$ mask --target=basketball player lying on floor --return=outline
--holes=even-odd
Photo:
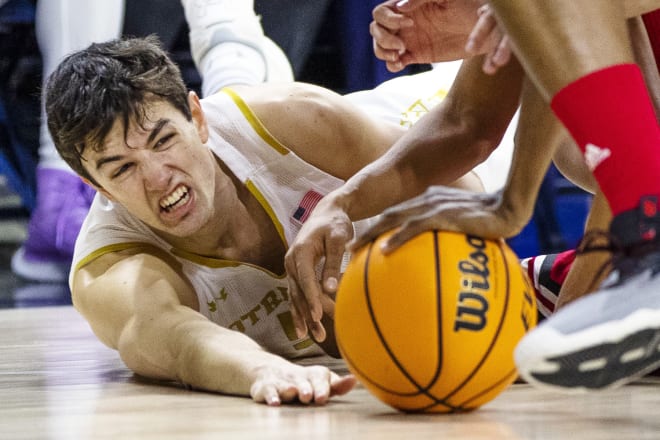
[[[59,153],[76,172],[98,191],[77,242],[70,281],[73,302],[103,343],[118,350],[126,365],[138,374],[158,379],[177,381],[193,388],[238,395],[249,395],[256,401],[274,405],[289,401],[325,403],[331,395],[347,393],[356,383],[352,376],[341,377],[323,366],[302,367],[287,360],[322,355],[324,351],[308,337],[296,337],[290,313],[283,254],[319,198],[337,187],[359,169],[380,156],[404,131],[403,127],[370,118],[344,98],[320,87],[291,83],[227,89],[200,101],[193,92],[187,92],[178,70],[152,39],[132,39],[93,45],[66,58],[47,81],[46,104],[49,128]],[[459,168],[432,181],[438,184],[454,184],[462,188],[480,190],[478,175],[469,171],[487,156],[484,147],[475,155],[474,138],[465,138],[466,145],[448,146],[446,158]],[[485,93],[478,87],[497,88],[502,75],[485,76],[476,64],[459,76],[479,74],[487,79],[472,89],[476,97]],[[487,141],[493,150],[502,136]]]
[[[413,236],[430,229],[458,230],[487,237],[510,237],[518,233],[531,218],[536,196],[551,159],[568,179],[595,195],[586,228],[606,228],[612,215],[581,155],[538,92],[524,75],[516,59],[512,60],[503,67],[509,70],[502,77],[501,90],[484,89],[487,95],[499,94],[499,100],[491,100],[483,94],[477,104],[470,106],[464,93],[461,105],[473,108],[474,112],[465,111],[461,123],[482,132],[480,124],[492,117],[505,118],[508,112],[504,103],[516,101],[520,90],[521,109],[516,134],[516,146],[506,187],[499,191],[476,193],[431,185],[436,172],[447,176],[450,165],[438,159],[452,127],[441,113],[442,108],[435,109],[406,134],[381,158],[356,174],[343,185],[322,200],[290,246],[285,259],[296,327],[299,337],[311,329],[318,339],[324,336],[319,319],[332,308],[330,299],[334,295],[340,274],[340,257],[350,240],[355,237],[351,222],[383,213],[377,224],[351,242],[350,248],[357,248],[385,231],[400,227],[387,241],[386,250],[391,251]],[[426,17],[415,21],[416,27],[388,32],[384,27],[372,25],[376,52],[394,71],[405,66],[396,64],[401,47],[390,46],[391,51],[383,51],[378,42],[390,41],[394,33],[400,37],[407,32],[427,32],[427,38],[416,38],[411,34],[408,44],[429,42],[442,27]],[[565,283],[558,301],[569,301],[598,285],[595,278],[605,256],[590,254],[588,258],[577,258]],[[629,21],[638,60],[648,78],[657,78],[657,69],[639,18]],[[438,43],[410,49],[408,63],[451,59],[457,55],[472,56],[464,51],[445,52],[453,47]],[[537,301],[539,308],[546,316],[552,312],[559,291],[550,292],[538,283],[541,264],[529,268],[538,296],[551,296],[552,303]],[[400,24],[401,18],[387,12],[396,2],[387,2],[374,10],[374,18],[386,13],[383,22]],[[462,48],[478,18],[475,13],[472,23],[466,20]],[[444,43],[458,37],[453,26],[449,36],[438,34],[437,41]],[[507,121],[491,122],[490,128],[502,130]],[[426,190],[425,194],[389,209],[385,209]],[[316,266],[323,259],[321,280],[315,277]],[[574,252],[570,251],[561,263],[573,263]],[[447,20],[443,7],[438,7],[438,18]],[[640,11],[630,7],[629,14],[634,15]],[[491,46],[484,44],[482,50],[486,54]],[[423,24],[429,24],[430,30],[423,29]],[[572,296],[563,293],[566,287]],[[465,63],[476,62],[473,57]],[[560,268],[567,271],[570,266]]]

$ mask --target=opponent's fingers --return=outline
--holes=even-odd
[[[404,12],[411,12],[427,3],[431,3],[432,2],[438,4],[442,4],[446,3],[446,0],[401,0],[396,3],[396,7],[399,11]]]
[[[488,52],[491,48],[489,44],[491,35],[497,25],[495,18],[491,13],[480,13],[477,22],[468,37],[465,48],[465,51],[473,55],[482,54]]]
[[[373,47],[373,51],[376,57],[377,58],[385,62],[387,67],[398,68],[402,63],[400,57],[401,51],[397,50],[391,50],[385,49],[381,47],[376,39],[373,39],[372,42]]]
[[[391,219],[386,218],[382,218],[374,224],[370,228],[354,238],[348,245],[349,249],[354,252],[371,242],[372,242],[379,236],[395,227],[396,223]]]
[[[413,26],[413,20],[409,17],[406,16],[395,10],[394,2],[387,2],[377,5],[372,11],[373,21],[386,28],[395,31],[397,31],[403,28]]]
[[[438,229],[438,222],[436,216],[412,219],[407,221],[381,244],[381,252],[386,255],[391,253],[416,236],[426,231]]]
[[[493,55],[493,63],[499,67],[506,65],[510,61],[512,51],[509,42],[508,36],[504,35],[498,44],[494,54]]]
[[[388,61],[385,63],[387,70],[393,73],[395,73],[399,72],[405,68],[405,64],[400,60],[392,62]]]
[[[382,50],[387,51],[401,52],[405,50],[405,45],[402,39],[397,36],[396,31],[387,28],[374,21],[372,21],[369,26],[369,30],[375,45],[378,45]]]

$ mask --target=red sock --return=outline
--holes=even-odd
[[[560,90],[552,99],[551,107],[575,140],[584,154],[586,160],[607,200],[614,215],[638,206],[643,195],[660,195],[660,131],[651,101],[640,70],[636,64],[620,64],[603,69],[582,77]]]

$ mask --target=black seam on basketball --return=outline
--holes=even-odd
[[[364,274],[363,278],[364,286],[364,292],[370,317],[375,331],[384,349],[394,364],[399,370],[420,393],[435,401],[436,404],[442,404],[453,409],[454,407],[442,399],[438,399],[427,390],[434,384],[430,383],[427,387],[422,387],[410,374],[403,366],[392,351],[386,341],[380,329],[375,316],[370,298],[370,292],[368,279],[371,253],[375,243],[372,242],[367,251],[364,268]],[[401,395],[401,393],[393,392],[388,390],[380,385],[376,385],[381,389],[386,390],[396,395]],[[423,409],[408,409],[405,411],[420,411]],[[435,231],[434,238],[437,246],[437,231]]]
[[[481,368],[488,357],[494,346],[502,329],[508,308],[510,295],[510,276],[508,264],[502,248],[501,242],[496,246],[502,255],[501,259],[504,263],[506,276],[506,284],[505,303],[499,321],[498,327],[492,339],[488,348],[477,365],[463,382],[447,395],[442,398],[443,401],[451,398],[455,394],[470,381]],[[498,273],[493,266],[492,273]],[[495,265],[495,259],[493,259],[494,263]]]
[[[385,387],[369,378],[362,370],[356,367],[356,363],[352,361],[351,357],[346,355],[346,351],[344,350],[340,340],[337,340],[339,348],[348,364],[360,375],[363,380],[365,380],[375,387],[394,395],[406,397],[413,397],[419,395],[417,391],[409,393],[403,393],[395,391]],[[367,282],[369,262],[372,248],[375,242],[373,240],[368,247],[363,270],[363,278],[365,298],[367,298],[368,286],[368,282]],[[367,304],[373,324],[373,314],[368,299]]]
[[[381,390],[389,393],[393,395],[404,397],[414,397],[420,394],[416,391],[408,393],[403,393],[388,389],[380,384],[375,382],[368,377],[361,368],[357,368],[351,357],[347,355],[342,345],[340,339],[337,343],[340,351],[345,360],[355,372],[357,374],[358,374],[363,382],[365,381],[377,388]]]
[[[503,377],[486,389],[481,391],[475,395],[469,398],[457,406],[462,409],[466,410],[475,409],[473,408],[464,408],[472,402],[477,399],[483,395],[489,392],[493,389],[497,387],[504,382],[511,380],[511,376],[517,376],[517,369],[515,368]]]

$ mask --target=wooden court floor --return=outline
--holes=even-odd
[[[0,309],[0,439],[160,439],[381,439],[487,439],[491,440],[556,439],[660,439],[660,382],[650,378],[614,391],[584,395],[564,395],[540,391],[523,384],[515,384],[489,404],[472,413],[455,415],[409,415],[398,413],[378,401],[361,387],[323,407],[285,406],[273,408],[254,403],[248,399],[186,390],[173,385],[148,382],[135,376],[124,366],[116,353],[98,342],[87,325],[70,305]],[[344,370],[343,364],[334,364],[333,369]]]

